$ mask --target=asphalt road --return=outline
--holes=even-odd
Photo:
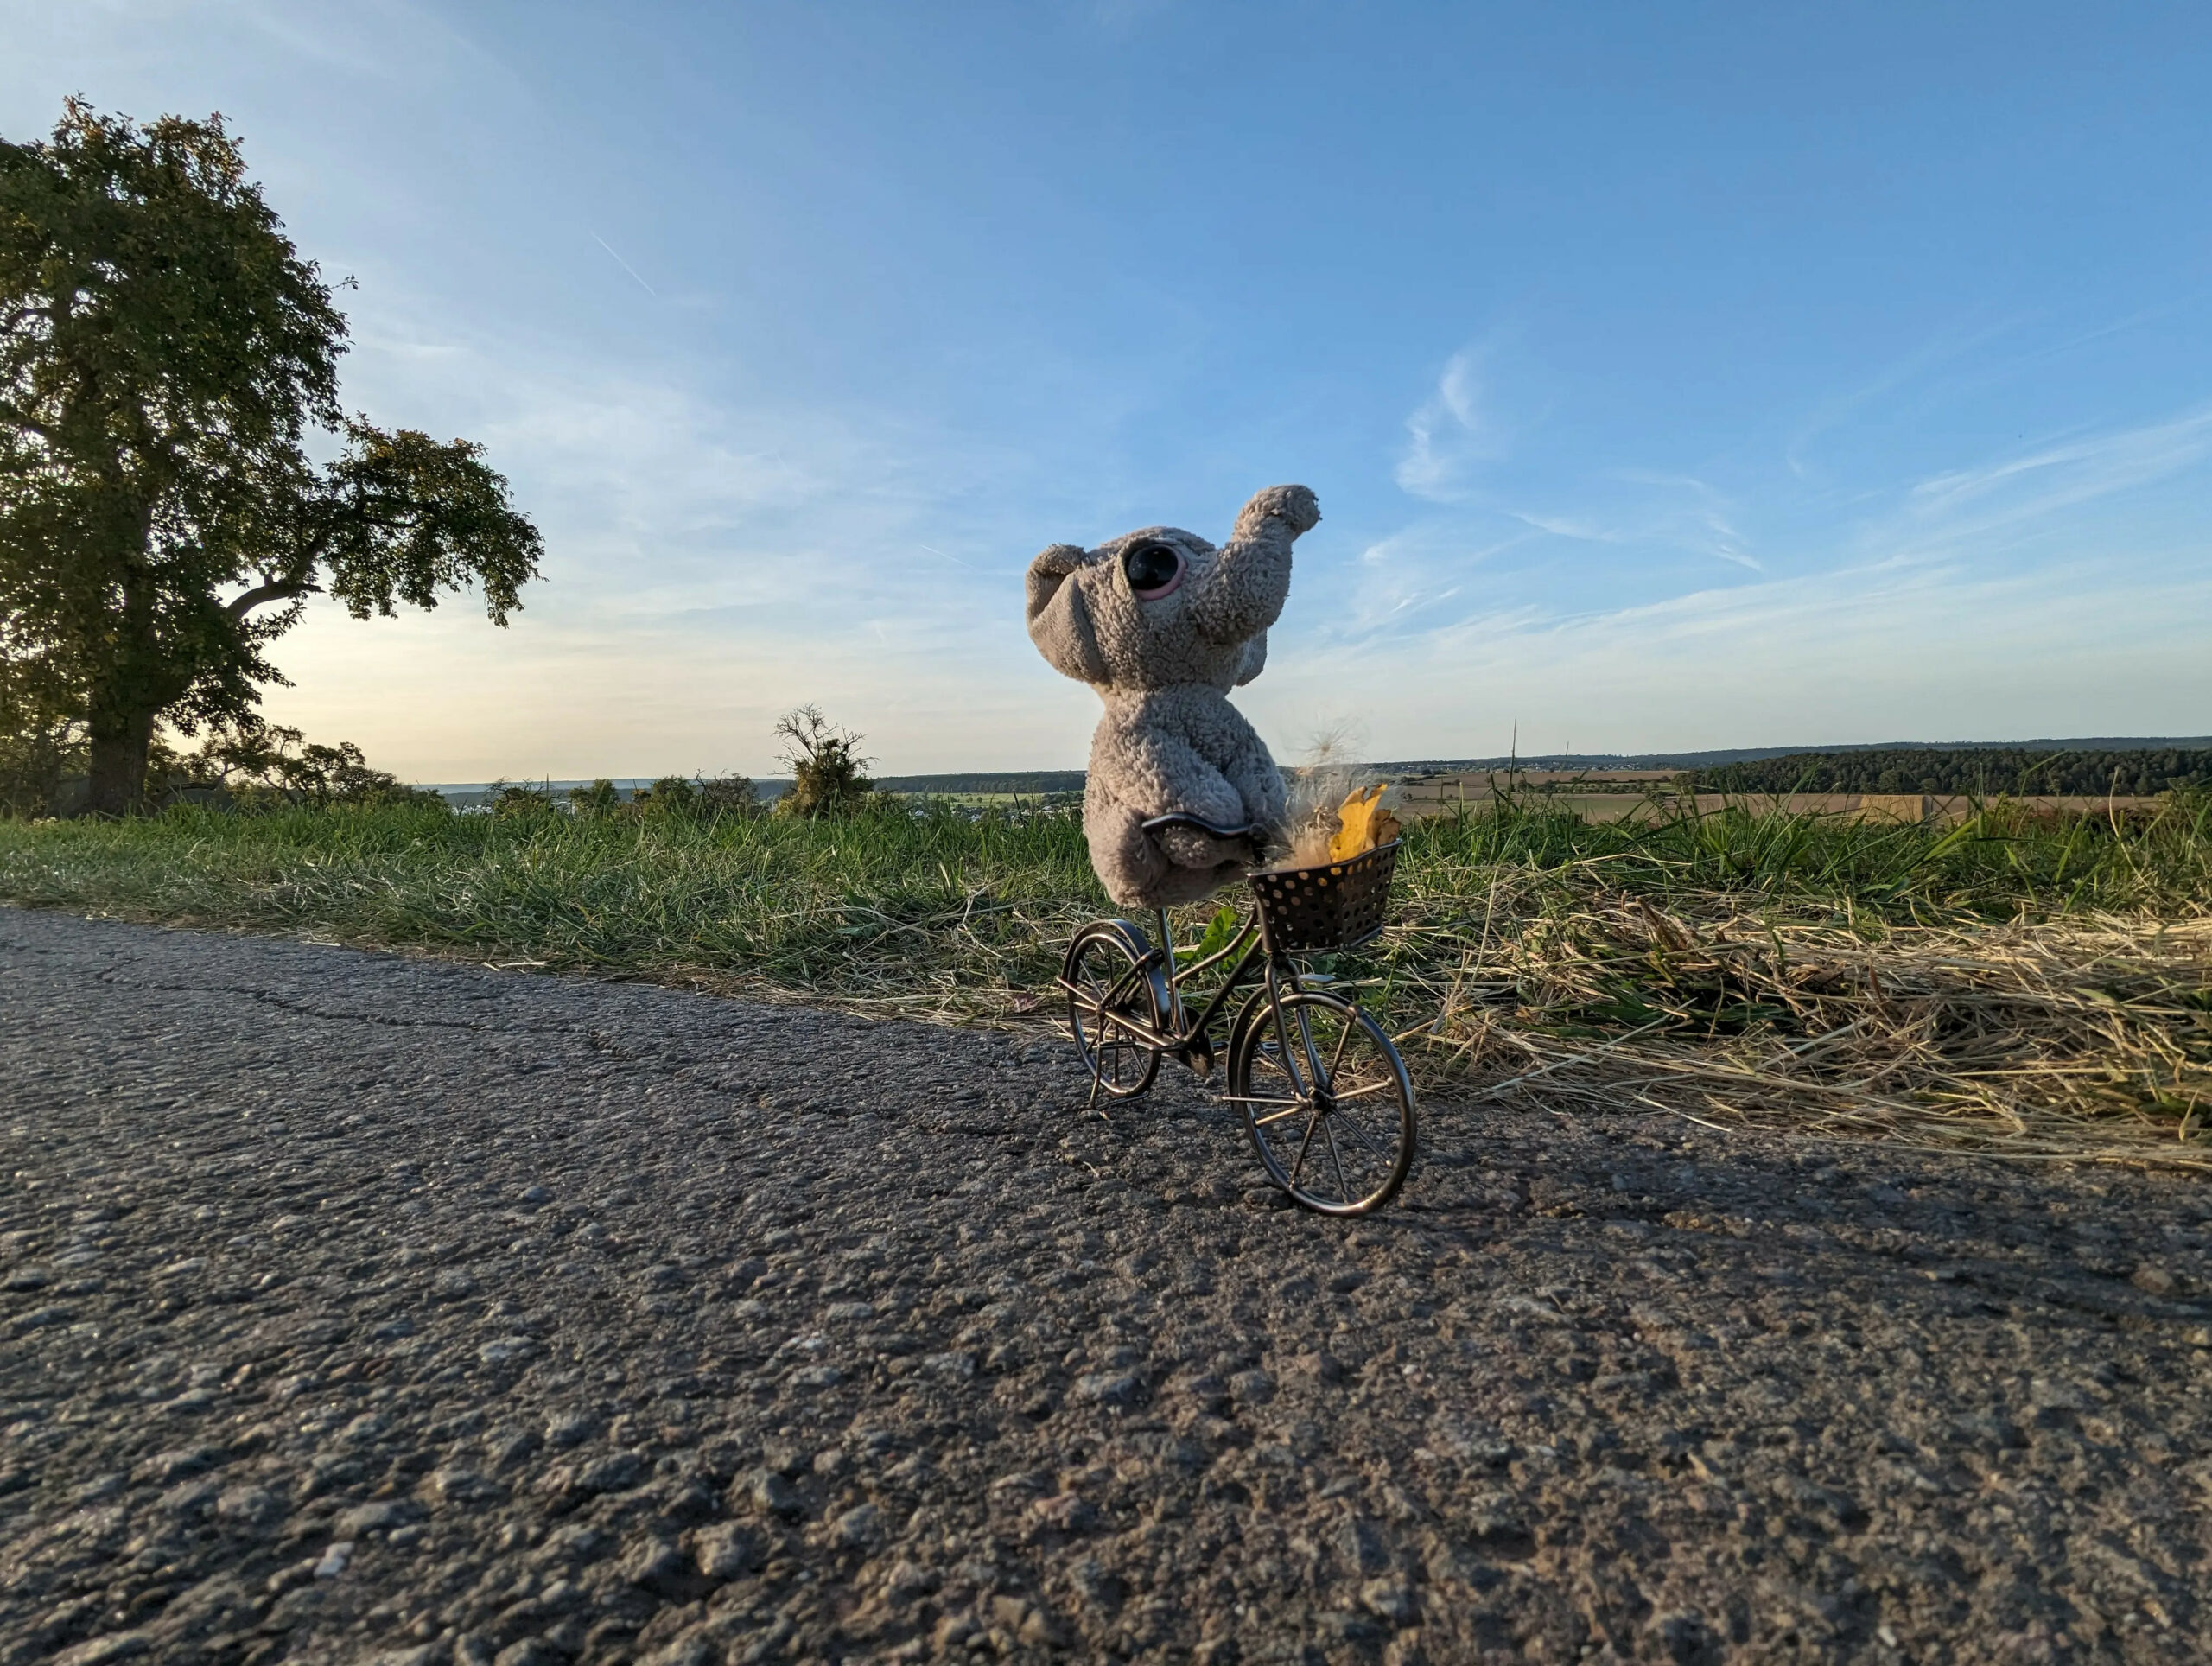
[[[1224,1112],[1178,1083],[1107,1121],[1085,1116],[1073,1055],[1055,1036],[959,1032],[347,951],[0,910],[0,1662],[671,1662],[1046,1658],[1235,1661],[2203,1661],[2212,1628],[2209,1192],[2176,1178],[2018,1167],[1705,1130],[1682,1122],[1430,1107],[1423,1162],[1388,1217],[1346,1227],[1276,1207]]]

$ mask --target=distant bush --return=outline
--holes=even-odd
[[[701,808],[709,814],[750,816],[761,813],[762,808],[753,779],[741,773],[729,773],[716,776],[695,778],[694,785]]]
[[[550,792],[496,780],[489,785],[486,807],[493,817],[507,819],[523,818],[550,813],[556,808]]]
[[[571,788],[566,796],[572,812],[588,818],[612,815],[621,808],[622,802],[620,792],[610,779],[601,777],[588,785]]]
[[[633,813],[667,815],[703,821],[726,816],[751,816],[762,812],[751,778],[733,773],[716,776],[664,777],[633,793],[630,806]],[[601,782],[594,785],[607,786],[612,792],[611,784]]]
[[[864,736],[834,725],[817,707],[810,704],[794,709],[779,719],[773,732],[787,743],[780,760],[793,772],[794,787],[776,804],[777,813],[811,817],[850,813],[867,806],[873,794],[873,785],[862,772],[870,760],[859,755],[856,749]]]

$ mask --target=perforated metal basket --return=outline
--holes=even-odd
[[[1395,840],[1344,862],[1295,869],[1255,872],[1249,877],[1257,901],[1265,945],[1273,953],[1346,950],[1370,940],[1382,931],[1398,849]]]

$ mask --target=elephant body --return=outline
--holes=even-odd
[[[1265,664],[1266,633],[1280,614],[1289,588],[1292,542],[1320,518],[1313,493],[1300,486],[1264,490],[1243,507],[1229,543],[1218,548],[1179,528],[1149,527],[1090,550],[1052,545],[1033,562],[1027,575],[1027,624],[1033,640],[1054,668],[1096,689],[1105,708],[1092,740],[1084,821],[1094,867],[1111,898],[1125,907],[1163,906],[1199,900],[1247,870],[1285,815],[1285,786],[1266,745],[1227,698],[1229,690],[1255,678]],[[1178,812],[1223,828],[1253,830],[1248,837],[1219,838],[1186,828],[1148,834],[1145,821]]]

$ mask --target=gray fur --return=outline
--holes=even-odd
[[[1055,544],[1034,559],[1026,577],[1028,631],[1040,652],[1058,671],[1097,690],[1106,708],[1093,736],[1084,819],[1094,866],[1109,895],[1123,907],[1149,907],[1197,900],[1246,871],[1255,853],[1244,841],[1219,841],[1184,829],[1156,840],[1142,830],[1144,820],[1178,811],[1224,825],[1275,829],[1285,816],[1284,784],[1266,746],[1225,696],[1255,677],[1266,664],[1266,632],[1281,614],[1290,584],[1293,541],[1320,519],[1315,495],[1304,486],[1276,486],[1256,494],[1240,512],[1229,543],[1219,548],[1180,528],[1147,527],[1088,550]],[[1122,556],[1147,540],[1178,550],[1185,562],[1180,585],[1167,595],[1141,601],[1130,590]]]

